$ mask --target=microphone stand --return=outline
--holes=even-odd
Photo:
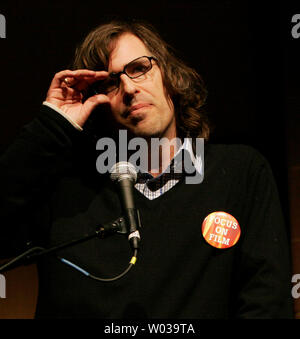
[[[101,224],[97,227],[95,231],[89,234],[87,234],[79,238],[71,240],[47,249],[40,247],[34,247],[30,249],[6,263],[0,267],[0,273],[20,266],[30,264],[32,263],[41,257],[71,246],[81,243],[96,237],[102,239],[110,235],[117,234],[126,234],[127,230],[125,221],[123,217],[119,217],[119,218],[113,221],[103,225]]]

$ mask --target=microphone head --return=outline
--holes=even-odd
[[[109,172],[110,172],[110,177],[112,181],[119,181],[125,179],[129,179],[134,183],[136,182],[137,178],[137,172],[135,166],[128,162],[122,161],[113,165]]]

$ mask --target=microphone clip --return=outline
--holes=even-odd
[[[127,232],[126,223],[124,218],[123,217],[119,217],[119,218],[112,222],[111,222],[97,226],[96,231],[97,238],[98,237],[102,239],[108,236],[112,235],[116,233],[121,234],[126,234]]]
[[[118,233],[116,234],[121,234],[126,235],[128,232],[128,228],[126,224],[126,221],[124,217],[120,217],[112,222],[111,222],[97,226],[96,231],[97,238],[98,237],[102,239],[106,237]],[[138,209],[134,209],[134,214],[135,214],[138,225],[137,224],[137,229],[141,228],[141,221],[140,214]],[[133,233],[138,232],[138,230],[137,230],[137,231],[129,233],[128,237],[132,239]]]

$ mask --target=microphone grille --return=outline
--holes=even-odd
[[[110,170],[110,177],[112,181],[119,181],[125,178],[127,178],[131,180],[135,183],[137,179],[137,172],[135,166],[128,162],[122,161],[113,165],[111,169]]]

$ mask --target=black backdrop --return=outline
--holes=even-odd
[[[211,0],[193,1],[186,0],[178,1],[151,0],[137,1],[56,1],[35,3],[31,1],[2,1],[0,5],[0,13],[6,16],[6,39],[0,39],[0,64],[1,68],[0,99],[0,145],[2,151],[12,142],[22,126],[35,116],[44,98],[54,73],[67,68],[71,60],[76,46],[90,30],[108,19],[128,17],[147,20],[155,26],[166,40],[177,49],[180,57],[197,70],[203,77],[207,85],[209,93],[207,109],[216,128],[211,138],[212,142],[249,144],[259,150],[270,161],[277,183],[285,214],[288,219],[288,207],[287,150],[288,140],[298,134],[300,129],[297,125],[300,100],[298,93],[300,39],[294,39],[291,35],[292,24],[291,19],[293,15],[300,12],[300,7],[290,2],[281,3],[230,0],[218,1]]]

